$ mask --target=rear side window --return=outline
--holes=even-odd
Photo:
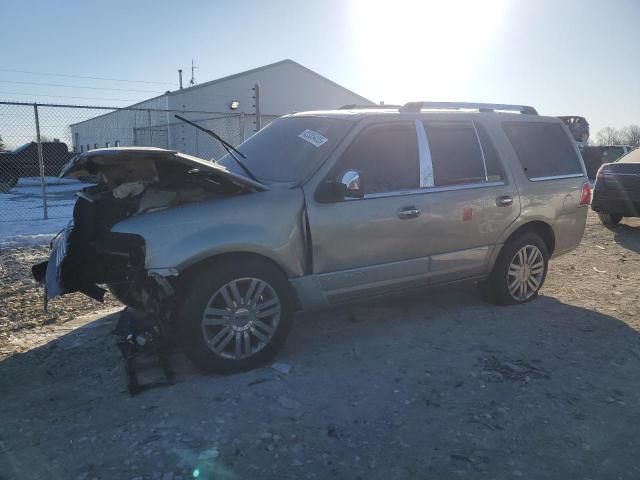
[[[582,170],[578,156],[570,140],[561,124],[557,123],[527,122],[503,122],[503,128],[514,149],[526,175],[530,179],[568,175],[582,174]]]
[[[365,193],[378,193],[417,189],[419,185],[419,171],[418,148],[415,126],[413,123],[395,123],[370,126],[359,134],[334,168],[334,175],[346,170],[359,170],[362,174],[361,182]]]
[[[472,123],[447,123],[423,122],[428,142],[433,168],[434,186],[443,186],[477,183],[486,181],[482,152],[476,133]]]

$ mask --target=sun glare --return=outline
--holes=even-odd
[[[489,41],[502,23],[506,7],[503,0],[464,1],[400,0],[389,1],[373,0],[353,0],[354,33],[362,70],[365,74],[370,91],[380,92],[386,100],[401,102],[412,100],[454,100],[464,96],[466,84],[472,79],[474,66],[483,59]]]

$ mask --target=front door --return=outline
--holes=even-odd
[[[332,303],[352,300],[360,297],[407,288],[413,283],[425,285],[429,267],[422,220],[428,212],[427,194],[420,190],[421,171],[415,121],[374,124],[364,128],[356,137],[328,174],[327,179],[337,179],[346,169],[359,171],[365,196],[361,199],[347,199],[331,203],[320,203],[314,200],[314,191],[306,191],[313,249],[313,267],[328,301]]]

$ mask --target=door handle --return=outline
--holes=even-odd
[[[400,219],[407,219],[414,218],[418,217],[421,213],[421,212],[418,208],[414,206],[409,206],[411,207],[404,207],[398,210],[397,214]]]
[[[505,196],[500,196],[496,198],[496,205],[499,207],[509,206],[513,204],[513,199],[512,197],[508,195],[503,195]]]

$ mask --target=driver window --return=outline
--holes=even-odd
[[[410,190],[419,188],[419,164],[418,147],[415,124],[407,122],[392,123],[369,126],[358,135],[338,162],[333,171],[334,178],[346,170],[357,170],[361,172],[361,183],[365,194]]]

